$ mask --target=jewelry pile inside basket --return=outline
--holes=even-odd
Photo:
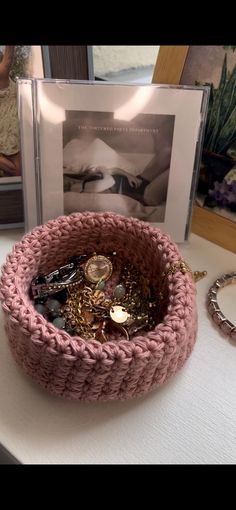
[[[144,276],[129,262],[122,262],[115,251],[106,255],[94,253],[88,255],[84,254],[72,257],[67,264],[46,275],[39,275],[33,279],[31,286],[31,295],[34,300],[35,310],[42,315],[55,326],[60,329],[64,329],[72,336],[79,336],[85,339],[94,339],[102,343],[108,341],[111,333],[118,329],[124,336],[128,340],[140,330],[152,330],[158,320],[158,301],[149,280]]]

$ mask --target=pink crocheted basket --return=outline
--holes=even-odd
[[[154,288],[158,289],[162,272],[181,259],[181,255],[176,245],[161,231],[139,220],[109,213],[76,213],[69,216],[63,216],[36,228],[25,236],[15,245],[2,270],[0,297],[4,313],[7,333],[13,355],[18,364],[38,383],[52,393],[66,398],[85,401],[127,399],[140,396],[163,383],[179,370],[191,353],[196,337],[197,326],[196,289],[190,273],[177,272],[167,276],[168,297],[165,315],[155,329],[142,335],[138,334],[129,341],[121,337],[102,344],[94,340],[86,341],[79,337],[72,337],[64,331],[58,329],[41,315],[36,312],[29,296],[29,289],[32,278],[39,273],[47,273],[66,262],[68,258],[79,253],[99,252],[104,253],[115,249],[122,258],[131,260],[134,265],[153,282]]]

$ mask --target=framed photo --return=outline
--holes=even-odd
[[[203,150],[192,221],[192,231],[236,253],[235,237],[236,233],[236,132],[235,128],[236,122],[236,95],[235,91],[236,79],[236,46],[191,46],[189,47],[170,47],[168,53],[163,46],[162,62],[166,63],[163,78],[163,66],[157,60],[155,81],[165,78],[168,83],[180,83],[184,85],[207,85],[210,90],[209,106],[205,134],[203,144]],[[171,60],[172,53],[178,54],[174,80],[172,82],[173,74]],[[183,56],[183,48],[185,48],[185,55]]]
[[[191,213],[192,198],[196,181],[202,136],[202,127],[206,113],[207,89],[203,87],[175,87],[148,85],[122,85],[107,83],[66,81],[60,80],[33,80],[33,101],[36,111],[32,114],[24,114],[21,121],[23,150],[26,156],[29,146],[27,134],[34,118],[37,118],[36,133],[37,144],[34,143],[36,167],[36,192],[40,213],[38,222],[43,223],[62,214],[67,214],[79,211],[112,211],[128,216],[132,216],[150,222],[168,232],[178,242],[183,242],[187,237]],[[27,179],[33,167],[24,161],[25,167],[24,172],[26,184],[25,195],[28,195],[27,186]],[[25,88],[22,81],[21,90]]]
[[[47,57],[47,47],[35,46],[0,46],[0,191],[1,195],[0,210],[0,228],[10,228],[8,226],[23,225],[23,197],[21,189],[22,171],[18,111],[17,88],[17,81],[19,77],[37,77],[42,78],[46,75],[50,75],[49,68],[49,61]]]
[[[23,77],[28,78],[32,77],[39,78],[45,78],[43,54],[46,56],[46,49],[40,46],[0,46],[0,185],[15,182],[21,182],[20,140],[19,133],[19,125],[17,105],[17,79]]]
[[[39,182],[38,165],[36,145],[37,144],[36,135],[37,124],[34,120],[33,103],[33,88],[34,84],[33,80],[18,80],[18,108],[20,124],[21,159],[22,165],[23,189],[24,200],[23,204],[24,212],[25,230],[30,230],[40,222]]]

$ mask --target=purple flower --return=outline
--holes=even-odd
[[[217,182],[214,183],[214,189],[208,191],[208,196],[212,199],[214,199],[217,204],[218,205],[222,207],[228,207],[233,210],[236,210],[236,180],[232,181],[228,184],[224,179],[221,183]]]

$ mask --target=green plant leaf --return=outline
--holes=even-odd
[[[212,151],[214,146],[215,140],[217,135],[216,128],[216,124],[218,129],[220,128],[221,124],[220,112],[219,112],[222,95],[224,90],[227,76],[227,54],[225,53],[224,59],[222,67],[220,80],[218,88],[214,91],[213,83],[211,87],[213,96],[212,104],[210,112],[208,112],[208,119],[205,140],[204,147],[208,150]]]
[[[224,59],[222,67],[221,76],[219,86],[218,88],[221,92],[224,89],[226,81],[227,75],[227,53],[225,53]]]
[[[234,52],[236,48],[236,46],[227,45],[222,47],[226,50],[229,50],[230,49]]]
[[[213,101],[208,127],[207,138],[205,141],[204,147],[206,150],[213,151],[214,149],[214,145],[220,125],[220,106],[222,94],[222,90],[220,91],[219,89],[214,92]]]
[[[236,64],[231,72],[227,72],[227,55],[226,53],[223,62],[219,86],[216,90],[212,89],[212,104],[208,115],[206,132],[204,144],[204,148],[209,151],[225,154],[234,139],[235,135],[236,117],[235,119],[236,97]]]
[[[228,81],[226,84],[222,98],[221,104],[220,109],[221,107],[222,122],[222,126],[224,125],[234,109],[236,105],[236,65],[235,65],[231,73]]]
[[[235,107],[231,114],[226,123],[221,130],[217,139],[217,141],[215,147],[215,152],[222,154],[225,154],[234,141],[236,136],[236,107]]]
[[[216,147],[216,143],[218,139],[218,135],[220,128],[221,122],[220,111],[220,107],[218,107],[215,118],[215,122],[214,127],[212,130],[210,138],[208,143],[209,149],[211,152],[215,152]]]
[[[213,94],[213,100],[209,117],[208,124],[208,128],[206,134],[206,138],[205,142],[207,146],[210,144],[210,140],[212,136],[213,128],[214,128],[217,116],[217,113],[219,108],[219,104],[220,94],[218,90],[215,90]]]
[[[209,141],[209,140],[211,133],[211,128],[210,130],[211,122],[212,109],[214,102],[214,88],[212,82],[210,85],[210,90],[208,106],[207,118],[206,122],[205,135],[205,144],[206,146]]]

